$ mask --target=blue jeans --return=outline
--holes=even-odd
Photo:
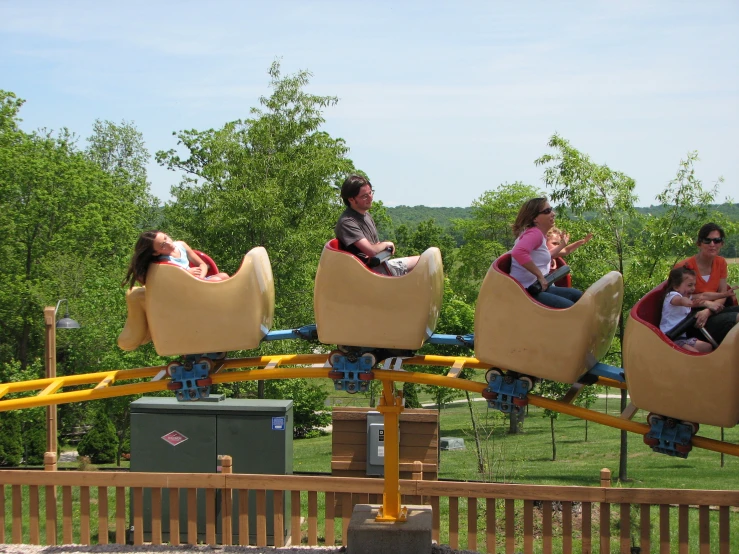
[[[577,289],[550,285],[545,291],[533,296],[537,301],[547,306],[560,309],[567,308],[571,306],[580,299],[583,293]]]

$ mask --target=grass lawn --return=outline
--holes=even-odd
[[[465,451],[445,451],[441,453],[440,479],[465,480],[481,480],[537,484],[599,486],[600,468],[610,468],[615,479],[618,473],[620,430],[588,422],[588,440],[585,441],[585,421],[561,414],[555,422],[557,461],[551,461],[552,453],[550,421],[539,408],[530,407],[523,434],[508,435],[508,423],[500,413],[488,410],[485,402],[477,401],[472,403],[484,437],[482,452],[491,469],[486,477],[477,473],[477,459],[467,403],[456,404],[441,410],[441,436],[464,438],[466,447]],[[628,434],[628,482],[613,482],[614,487],[671,488],[687,489],[739,489],[739,480],[735,478],[739,469],[739,457],[725,456],[723,468],[720,454],[695,448],[685,460],[652,452],[642,441],[641,435]],[[294,470],[298,471],[330,473],[331,435],[294,441]],[[689,512],[690,552],[698,550],[698,512],[692,508]],[[448,498],[440,502],[441,542],[448,544]],[[485,530],[485,511],[483,501],[478,501],[478,549],[483,550]],[[678,516],[677,508],[670,508],[670,532],[673,551],[677,551]],[[612,551],[619,551],[618,508],[612,507]],[[653,547],[659,544],[659,510],[653,506],[651,513]],[[734,512],[731,525],[731,550],[739,549],[739,523]],[[717,512],[710,513],[712,551],[717,551]],[[467,511],[465,502],[459,502],[459,530],[467,529]],[[720,429],[703,426],[699,432],[701,436],[720,439]],[[632,540],[638,541],[638,510],[632,506]],[[739,443],[739,427],[725,430],[725,441]],[[562,516],[555,513],[555,529],[554,552],[561,551],[558,520]],[[505,550],[503,520],[499,517],[498,550]],[[618,415],[619,398],[608,398],[609,415]],[[593,532],[596,551],[599,525],[598,517],[593,515]],[[594,406],[597,411],[606,412],[606,399],[599,399]],[[576,528],[573,538],[575,551],[580,551],[580,534]],[[319,530],[323,529],[323,505],[319,509]],[[466,547],[466,533],[460,532],[460,547]],[[366,405],[366,400],[355,394],[356,405]],[[541,552],[541,541],[536,541],[535,552]],[[503,504],[499,500],[498,514],[504,514]],[[644,421],[645,414],[638,413],[635,420]],[[336,525],[337,541],[340,536],[338,519]]]
[[[476,416],[486,438],[483,442],[483,455],[492,469],[487,479],[491,481],[538,484],[595,486],[599,484],[599,469],[606,467],[618,476],[620,430],[588,422],[588,442],[585,438],[586,421],[560,414],[554,424],[558,460],[552,461],[550,419],[543,416],[543,410],[531,406],[524,424],[524,433],[517,435],[508,435],[508,422],[498,413],[487,409],[486,402],[472,402]],[[628,482],[613,484],[617,486],[654,488],[739,489],[739,479],[734,478],[739,470],[739,458],[727,455],[721,468],[721,454],[697,448],[685,460],[652,452],[643,442],[640,435],[628,434]],[[460,437],[465,440],[465,451],[442,451],[439,479],[468,480],[485,480],[477,471],[477,459],[467,403],[444,407],[441,416],[441,436]],[[331,435],[298,440],[294,444],[294,469],[298,472],[330,472]],[[720,439],[720,429],[702,425],[698,435]],[[725,441],[739,444],[739,427],[725,430]],[[609,398],[607,411],[614,416],[618,409],[618,399]],[[606,399],[598,399],[593,408],[604,413],[606,406]],[[634,420],[644,421],[645,414],[639,412]],[[354,395],[360,406],[361,395]]]

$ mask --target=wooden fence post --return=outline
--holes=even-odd
[[[600,553],[610,553],[610,503],[603,501],[600,504]],[[601,487],[606,488],[611,488],[611,471],[607,468],[603,468],[600,472]],[[628,527],[629,523],[627,520],[626,524]]]
[[[221,508],[222,528],[222,535],[221,540],[223,545],[232,546],[232,532],[233,526],[232,522],[233,518],[232,514],[233,498],[232,490],[229,485],[229,481],[226,477],[226,484],[222,492],[222,504]],[[221,455],[219,459],[222,474],[232,474],[232,457],[227,455]]]
[[[607,468],[603,468],[600,472],[601,487],[607,487],[607,488],[611,487],[611,470]]]
[[[417,460],[413,462],[412,480],[417,481],[423,481],[423,463]],[[425,498],[421,495],[417,495],[417,500],[419,504],[425,504]],[[416,483],[416,491],[418,491],[418,487]]]

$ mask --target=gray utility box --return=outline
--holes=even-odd
[[[214,473],[219,471],[218,455],[230,455],[233,459],[233,473],[291,475],[293,468],[293,417],[291,400],[254,400],[226,399],[219,402],[179,402],[174,398],[144,397],[131,403],[131,471],[173,473]],[[144,489],[144,541],[151,541],[151,490]],[[180,541],[187,542],[187,500],[185,490],[180,490]],[[198,488],[198,539],[205,540],[205,491]],[[256,491],[249,491],[249,532],[252,545],[256,540]],[[169,493],[165,490],[162,495],[162,540],[169,543]],[[269,544],[274,544],[273,527],[273,492],[267,492],[267,527]],[[286,537],[290,535],[290,496],[283,492],[284,520]],[[234,491],[234,503],[233,544],[238,544],[238,525],[235,517],[238,512],[238,492]],[[221,494],[218,490],[216,505],[218,542],[221,542]]]
[[[370,476],[384,476],[384,452],[385,448],[384,421],[383,415],[379,412],[370,410],[367,414],[367,444],[366,467],[366,474]]]

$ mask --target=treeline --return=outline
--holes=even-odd
[[[0,379],[4,382],[33,380],[44,376],[44,308],[67,298],[70,314],[83,328],[57,334],[58,375],[65,375],[166,364],[150,345],[123,353],[115,343],[127,316],[122,282],[137,235],[146,228],[157,228],[209,254],[225,272],[236,272],[246,251],[262,245],[269,255],[277,286],[274,329],[295,328],[313,322],[313,282],[323,246],[332,237],[334,224],[344,207],[337,192],[347,173],[360,171],[348,157],[349,145],[323,131],[323,111],[339,100],[307,93],[308,72],[282,76],[277,62],[270,69],[269,93],[243,119],[224,123],[219,129],[177,131],[171,149],[155,153],[156,161],[182,177],[163,208],[152,196],[145,167],[150,157],[141,134],[131,123],[94,122],[90,136],[83,142],[65,130],[26,132],[20,128],[22,101],[11,92],[0,91],[0,225],[3,259],[0,269]],[[695,252],[694,233],[703,222],[716,219],[733,236],[737,232],[736,218],[715,208],[713,195],[695,176],[696,155],[689,154],[659,198],[661,209],[647,212],[635,207],[634,181],[625,174],[596,163],[556,134],[537,163],[542,169],[547,194],[561,210],[559,222],[576,239],[591,231],[596,238],[571,256],[575,286],[584,289],[611,269],[623,273],[626,291],[623,315],[645,292],[664,279],[672,263]],[[444,300],[436,332],[455,335],[472,332],[477,291],[492,261],[513,246],[510,224],[524,200],[544,194],[539,188],[516,182],[482,192],[469,208],[426,208],[415,220],[411,216],[418,208],[385,208],[379,203],[371,209],[382,238],[395,240],[399,255],[415,254],[433,245],[441,250],[446,275]],[[297,434],[306,435],[329,422],[323,405],[326,395],[314,381],[267,381],[261,389],[254,381],[221,385],[214,391],[233,397],[293,398]],[[130,403],[133,397],[59,406],[61,435],[84,426],[93,427],[119,461],[128,447]],[[0,413],[0,465],[37,462],[43,450],[44,409]],[[237,356],[328,351],[331,345],[273,341]],[[421,353],[470,355],[460,347],[426,345]],[[606,361],[619,366],[623,324]],[[458,393],[434,386],[440,404]],[[406,388],[407,406],[413,404],[413,385]],[[555,395],[556,386],[538,392]]]
[[[472,219],[474,215],[472,207],[444,207],[410,206],[401,205],[396,207],[385,207],[387,213],[391,220],[394,229],[405,226],[408,232],[415,233],[421,223],[433,222],[452,238],[457,246],[461,246],[464,242],[464,238],[459,229],[458,222]],[[709,209],[722,215],[726,220],[739,223],[739,203],[711,204]],[[725,257],[732,258],[739,257],[739,234],[728,235],[722,252]],[[652,215],[657,216],[663,215],[669,208],[669,206],[663,206],[635,207],[637,213],[644,216]],[[589,219],[597,217],[597,213],[585,213],[582,218]]]

